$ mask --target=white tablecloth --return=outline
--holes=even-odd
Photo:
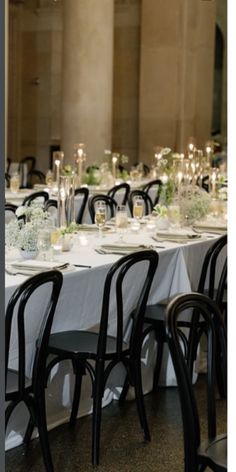
[[[117,234],[107,234],[101,241],[96,234],[82,233],[80,237],[78,234],[72,251],[61,254],[58,259],[76,264],[85,264],[92,265],[91,269],[80,269],[64,274],[63,285],[52,328],[53,332],[69,329],[97,329],[100,317],[102,293],[105,276],[110,265],[121,256],[115,255],[100,255],[95,252],[94,247],[106,242],[113,242],[117,240]],[[192,280],[194,285],[200,274],[202,258],[211,243],[210,239],[204,239],[200,242],[192,242],[180,245],[173,243],[155,243],[151,238],[149,233],[143,230],[140,235],[129,233],[125,236],[125,240],[135,242],[165,246],[161,249],[157,248],[159,255],[159,263],[150,292],[149,303],[155,303],[178,292],[186,292],[191,290]],[[72,397],[74,377],[69,362],[63,362],[54,371],[46,392],[48,425],[49,429],[68,420]],[[22,437],[28,417],[24,405],[19,405],[10,419],[6,436],[6,449],[14,447],[22,442]],[[27,338],[27,350],[29,357],[27,368],[29,373],[31,368],[30,358],[35,345],[36,331],[40,321],[40,312],[44,298],[41,292],[32,302],[34,308],[27,323],[29,330]],[[151,335],[143,347],[143,384],[145,393],[152,389],[153,369],[155,362],[155,343]],[[127,282],[127,323],[125,337],[129,332],[128,314],[134,305],[139,289],[139,282],[143,276],[141,267]],[[124,379],[124,370],[116,368],[109,379],[104,398],[104,404],[110,402],[113,397],[118,395]],[[91,388],[90,381],[86,376],[83,380],[83,384],[79,416],[91,413]],[[175,378],[173,368],[169,356],[165,357],[160,381],[166,385],[175,385]],[[6,275],[6,304],[18,284],[22,283],[26,276],[19,275],[12,276]],[[10,356],[12,366],[17,366],[16,336],[13,331]],[[112,305],[109,327],[109,332],[113,334],[115,329]],[[11,253],[8,257],[14,257]]]

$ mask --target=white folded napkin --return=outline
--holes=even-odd
[[[61,270],[67,268],[69,264],[68,263],[52,261],[32,260],[25,260],[21,261],[16,261],[11,263],[12,268],[21,269],[25,268],[25,269],[34,271],[51,270],[56,269]]]
[[[157,231],[156,236],[158,239],[160,238],[165,239],[176,241],[181,240],[192,240],[201,238],[201,234],[191,233],[181,232],[177,233],[165,232],[158,232]]]
[[[122,242],[118,243],[104,244],[100,246],[103,249],[113,250],[114,249],[118,249],[130,251],[134,250],[146,249],[150,249],[150,247],[152,246],[148,245],[133,243],[129,243]]]
[[[149,249],[152,247],[151,246],[132,243],[115,243],[111,244],[105,244],[95,249],[98,253],[103,254],[110,254],[125,255],[134,252],[140,251],[145,249]]]
[[[213,222],[208,222],[202,223],[198,222],[200,223],[196,223],[193,225],[193,229],[200,232],[208,232],[216,234],[223,234],[227,232],[227,227],[226,223],[218,224],[220,223],[217,224]]]

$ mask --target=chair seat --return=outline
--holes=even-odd
[[[152,322],[159,321],[164,322],[165,318],[165,315],[166,305],[162,304],[158,304],[154,305],[149,305],[146,307],[145,316],[145,322]]]
[[[6,394],[7,395],[9,395],[13,393],[18,391],[18,371],[10,369],[8,369],[7,377]],[[31,379],[27,377],[25,377],[25,388],[29,388],[31,385]]]
[[[203,460],[203,464],[207,460],[208,465],[217,465],[217,471],[222,472],[227,470],[227,434],[217,436],[211,441],[202,442],[198,451],[199,455]]]
[[[98,334],[96,333],[85,331],[68,331],[64,332],[56,333],[50,336],[49,345],[49,351],[55,354],[69,354],[74,355],[79,354],[81,358],[91,358],[95,357],[97,352]],[[112,354],[116,352],[116,338],[109,336],[107,338],[106,355],[107,357],[112,356]],[[128,351],[129,347],[127,343],[123,343],[122,351]]]

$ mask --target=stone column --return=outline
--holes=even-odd
[[[86,165],[101,161],[104,155],[104,149],[111,148],[112,108],[113,47],[114,4],[113,0],[64,0],[63,22],[64,20],[62,75],[61,146],[65,153],[65,159],[67,163],[73,162],[73,144],[81,142],[86,143],[87,159]]]
[[[141,46],[140,106],[140,160],[152,163],[154,145],[167,146],[178,152],[185,150],[188,137],[195,135],[198,147],[203,146],[205,141],[210,138],[211,132],[213,88],[214,47],[215,29],[215,2],[195,0],[143,0],[141,34],[142,41]]]

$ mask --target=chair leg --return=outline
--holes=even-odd
[[[218,390],[219,394],[222,399],[224,399],[227,397],[226,384],[225,376],[226,374],[222,369],[221,353],[219,351],[219,347],[216,352],[216,378]]]
[[[54,472],[54,468],[50,449],[48,436],[46,416],[45,394],[44,390],[40,389],[37,393],[36,400],[37,422],[38,429],[40,442],[42,451],[43,458],[45,466],[47,472]]]
[[[95,378],[95,382],[93,392],[93,407],[92,430],[92,465],[99,465],[100,445],[101,418],[102,402],[103,395],[104,391],[104,361],[97,363],[96,367]]]
[[[151,438],[147,421],[145,408],[143,391],[142,386],[141,365],[140,361],[137,361],[136,365],[133,365],[134,384],[136,401],[138,413],[141,426],[144,432],[144,438],[147,442],[151,440]]]
[[[164,342],[162,339],[158,339],[157,344],[157,350],[156,363],[154,371],[153,384],[153,390],[154,392],[157,391],[158,387],[159,380],[161,367],[162,363],[163,353],[164,346]]]
[[[23,442],[26,446],[28,445],[32,436],[33,431],[36,424],[36,420],[35,411],[36,410],[34,401],[32,397],[28,397],[27,404],[28,409],[30,416],[27,427],[24,437]]]
[[[72,407],[69,423],[70,427],[74,427],[75,426],[77,417],[80,399],[81,392],[82,376],[81,372],[79,368],[76,368],[75,377],[74,393]]]
[[[122,391],[119,398],[119,403],[120,405],[125,401],[129,388],[130,383],[129,382],[128,374],[126,374],[125,380],[123,386]]]

